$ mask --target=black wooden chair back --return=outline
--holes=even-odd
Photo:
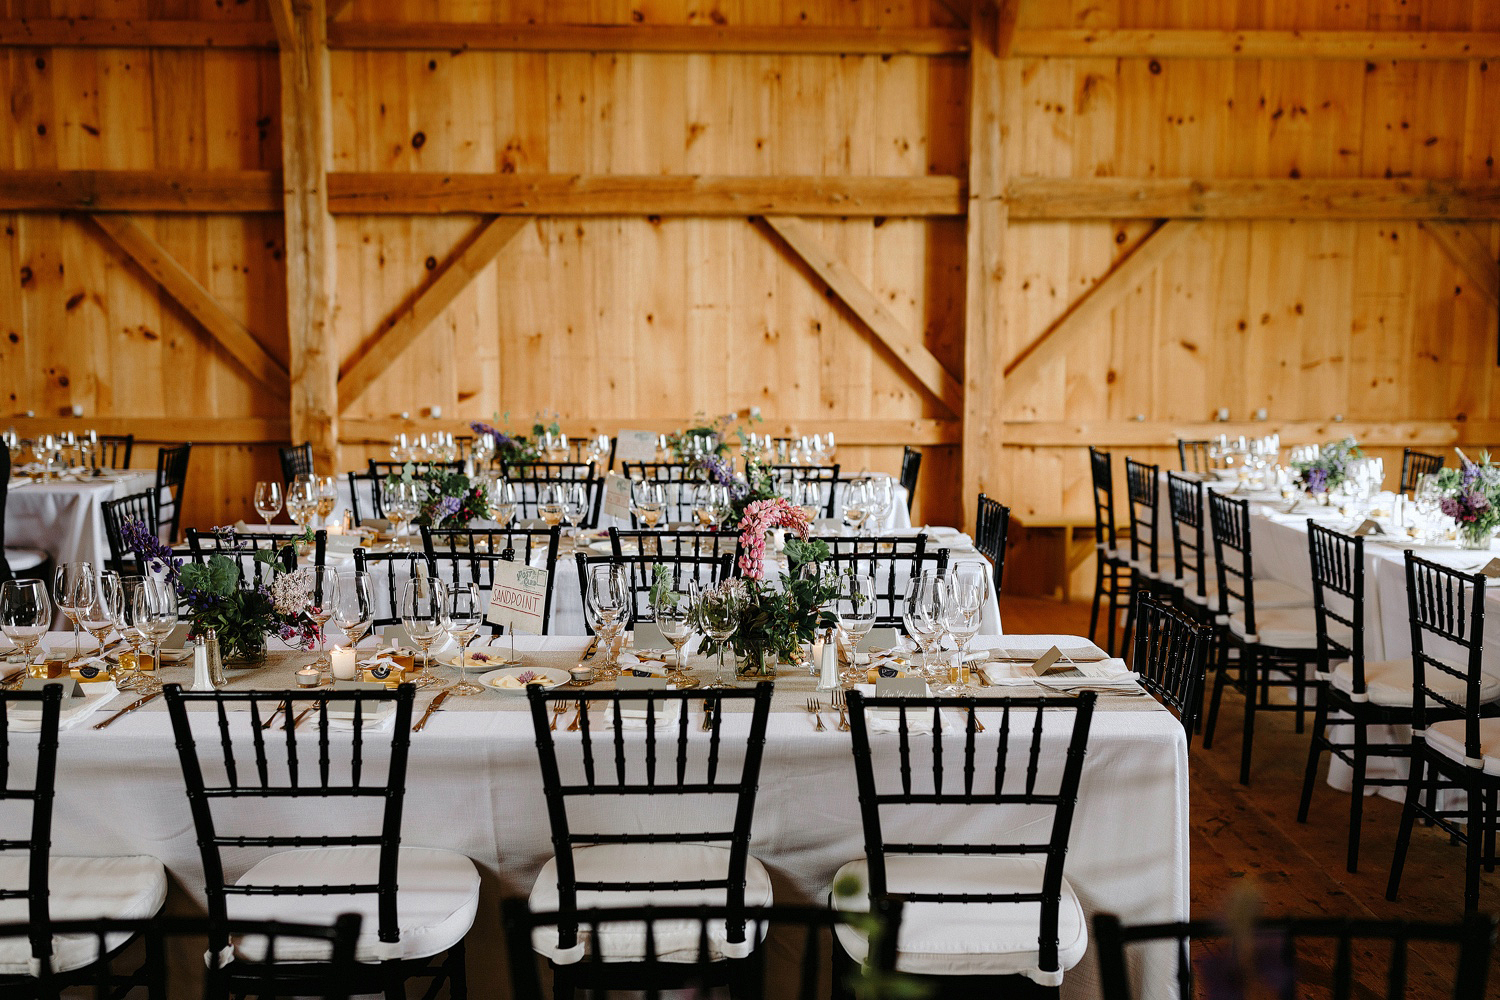
[[[1010,515],[1010,509],[999,502],[981,493],[978,498],[976,520],[975,548],[989,559],[993,566],[993,585],[997,600],[1002,591],[1003,576]]]
[[[1465,718],[1465,756],[1474,763],[1485,760],[1480,730],[1482,705],[1483,653],[1486,578],[1479,572],[1464,573],[1405,551],[1405,564],[1413,662],[1413,733],[1422,733],[1431,722],[1455,718]],[[1463,702],[1454,698],[1454,683],[1442,684],[1444,676],[1462,683],[1465,694]]]
[[[739,537],[732,533],[697,531],[655,531],[627,530],[611,527],[609,531],[613,562],[624,567],[633,597],[635,620],[655,620],[650,601],[650,592],[658,565],[667,568],[674,589],[687,590],[690,583],[700,588],[709,587],[733,575]]]
[[[300,475],[314,475],[313,449],[310,442],[305,442],[299,445],[278,449],[284,484],[292,483]]]
[[[911,511],[919,476],[922,459],[922,452],[910,446],[904,446],[899,476],[899,483],[907,492],[907,503],[908,513]]]
[[[1246,635],[1252,642],[1256,632],[1251,527],[1248,501],[1224,495],[1216,491],[1207,491],[1210,525],[1213,538],[1218,590],[1218,614],[1228,617],[1232,601],[1241,602]]]
[[[11,462],[9,448],[0,448],[0,585],[15,578],[4,552],[4,538],[5,510],[8,498]]]
[[[188,532],[188,545],[194,561],[204,562],[213,555],[221,554],[233,560],[241,569],[240,585],[244,587],[269,586],[276,575],[265,561],[267,552],[273,554],[284,572],[293,572],[299,565],[296,536],[283,533],[249,531],[203,532],[190,528]],[[325,561],[327,532],[320,530],[314,533],[312,566],[322,567]]]
[[[472,528],[434,529],[423,526],[421,530],[424,552],[435,577],[449,584],[476,583],[487,599],[492,590],[496,563],[501,561],[546,569],[547,577],[542,614],[541,634],[548,635],[561,527],[534,529],[510,528]],[[490,626],[493,635],[504,631],[502,626]]]
[[[1435,474],[1443,468],[1445,463],[1444,456],[1419,452],[1408,447],[1404,449],[1400,482],[1400,492],[1410,494],[1416,490],[1422,477]]]
[[[1484,996],[1496,931],[1494,916],[1472,914],[1459,923],[1443,924],[1408,921],[1382,921],[1332,917],[1258,919],[1249,943],[1256,955],[1243,958],[1268,976],[1256,991],[1253,984],[1235,985],[1234,995],[1303,996],[1297,985],[1299,966],[1309,971],[1308,982],[1318,984],[1319,995],[1329,995],[1337,1000],[1382,995],[1391,1000],[1408,997],[1412,942],[1456,945],[1457,952],[1451,976],[1451,1000]],[[1099,913],[1093,919],[1093,941],[1097,950],[1103,1000],[1135,1000],[1126,953],[1132,945],[1169,942],[1175,945],[1177,996],[1196,997],[1194,962],[1189,945],[1205,947],[1215,964],[1232,976],[1239,960],[1232,933],[1219,921],[1199,920],[1188,922],[1125,926],[1115,914]],[[1434,950],[1426,948],[1415,964],[1423,976],[1439,960],[1426,958]],[[1374,992],[1383,980],[1385,993]]]
[[[162,916],[145,919],[102,919],[54,921],[49,927],[54,934],[92,940],[95,959],[81,972],[55,973],[45,964],[26,983],[22,995],[33,1000],[61,1000],[65,996],[111,1000],[122,995],[120,978],[111,972],[110,960],[115,941],[138,939],[142,944],[148,996],[186,998],[192,991],[172,975],[172,954],[190,951],[203,954],[204,971],[183,979],[202,981],[197,995],[204,1000],[225,1000],[248,991],[266,997],[285,995],[287,966],[277,967],[278,942],[297,941],[296,952],[306,954],[310,943],[326,945],[326,958],[315,964],[299,963],[296,968],[296,996],[325,1000],[348,1000],[355,964],[354,957],[362,918],[355,912],[339,916],[331,926],[279,921]],[[253,938],[266,958],[250,965],[227,951],[228,941]],[[30,924],[0,924],[0,941],[29,936]]]
[[[822,971],[838,946],[833,940],[836,928],[847,920],[841,911],[809,905],[779,905],[736,910],[716,905],[628,907],[533,913],[525,899],[514,898],[501,901],[501,918],[507,946],[512,998],[538,1000],[549,995],[543,988],[538,956],[532,945],[537,934],[557,934],[562,923],[575,922],[580,935],[596,942],[614,926],[622,933],[642,936],[648,964],[663,952],[657,942],[668,934],[681,935],[681,925],[697,926],[697,958],[690,965],[704,971],[700,980],[689,976],[672,984],[690,995],[708,996],[716,981],[709,938],[710,929],[732,917],[745,920],[749,940],[760,940],[775,930],[796,962],[796,993],[788,992],[789,982],[773,981],[767,966],[771,949],[759,948],[736,969],[734,996],[757,1000],[787,997],[810,1000],[828,995],[819,989]],[[869,975],[882,979],[893,974],[902,909],[899,901],[881,900],[874,905],[873,915],[879,924],[878,947],[872,950],[868,964]],[[591,948],[583,960],[593,982],[607,981],[608,964],[598,948]],[[665,991],[653,985],[642,991],[647,1000],[658,1000]]]
[[[1210,474],[1212,467],[1209,451],[1210,440],[1178,439],[1177,444],[1181,471],[1204,475]]]
[[[587,610],[589,603],[588,591],[590,570],[596,565],[614,563],[614,558],[611,554],[590,555],[579,550],[574,556],[578,579],[581,606],[585,609],[584,620],[585,633],[590,636],[595,635]]]
[[[665,500],[665,518],[667,522],[685,523],[694,521],[693,509],[696,489],[699,483],[706,481],[702,468],[692,463],[672,462],[623,462],[622,474],[632,482],[643,481],[662,484]],[[636,518],[632,512],[632,525],[636,524]]]
[[[1091,446],[1089,450],[1096,540],[1098,546],[1113,553],[1116,537],[1115,507],[1113,502],[1114,489],[1111,454]]]
[[[186,691],[173,682],[164,689],[203,866],[203,882],[210,919],[226,920],[228,896],[377,896],[378,941],[391,944],[401,940],[397,909],[398,861],[415,688],[406,683],[393,690]],[[226,851],[373,845],[380,849],[375,883],[237,886],[225,872],[239,869],[238,857],[226,865]],[[217,810],[242,805],[234,821],[248,814],[254,804],[300,800],[306,802],[308,830],[296,833],[264,833],[260,823],[251,835],[222,829]],[[325,817],[329,801],[370,802],[370,809],[351,811],[372,816],[367,822],[339,823],[340,833],[329,833]],[[296,718],[304,707],[312,710],[304,725],[316,734],[316,741],[298,740],[296,726],[272,734],[261,726],[280,705],[287,718]],[[217,719],[218,751],[199,747],[190,718],[205,713]],[[385,768],[368,750],[386,741],[370,733],[387,705],[394,714]],[[330,709],[352,711],[350,741],[330,740]],[[249,728],[230,724],[230,714],[248,703]]]
[[[1175,579],[1178,586],[1190,591],[1200,605],[1207,605],[1207,546],[1204,521],[1204,487],[1201,481],[1169,472],[1168,477],[1169,506],[1172,520],[1173,558]],[[1188,574],[1192,574],[1192,583],[1188,582]]]
[[[118,574],[141,573],[139,560],[126,540],[122,529],[127,522],[138,521],[155,537],[158,533],[157,494],[153,491],[145,491],[101,503],[101,512],[110,553],[108,567]]]
[[[407,465],[412,465],[415,475],[421,476],[434,469],[439,469],[451,474],[463,472],[463,463],[459,461],[408,461],[376,460],[370,459],[368,463],[367,472],[382,484],[388,476],[395,475],[400,476]]]
[[[515,488],[517,503],[516,516],[523,519],[539,519],[542,493],[547,486],[569,487],[582,484],[588,497],[589,510],[579,527],[590,529],[597,528],[602,504],[604,481],[602,476],[568,474],[559,476],[532,474],[532,470],[541,470],[545,466],[559,467],[560,463],[506,463],[506,476]],[[587,462],[577,467],[586,470],[591,468]]]
[[[847,704],[867,858],[870,899],[890,898],[906,903],[1030,903],[1040,907],[1039,970],[1059,972],[1058,927],[1065,859],[1097,694],[1086,691],[1063,706],[1055,698],[943,697],[877,698],[851,689]],[[1040,856],[1045,860],[1042,884],[1038,891],[1009,893],[892,892],[887,881],[886,856]],[[1045,836],[1003,843],[889,842],[885,839],[883,815],[893,810],[931,810],[935,808],[1008,806],[1051,808],[1051,826],[1039,819],[1023,828]],[[1073,713],[1073,723],[1062,770],[1054,787],[1039,787],[1045,715]],[[898,773],[877,775],[873,758],[868,713],[896,712]],[[959,735],[945,742],[961,744],[945,761],[942,711],[956,712],[964,719]],[[978,737],[976,709],[996,710],[1002,715],[994,736]],[[914,755],[928,759],[931,782],[913,780]],[[932,735],[912,730],[919,717],[930,727]],[[985,756],[993,755],[993,765],[981,760],[980,743],[986,745]],[[938,833],[945,824],[929,824],[922,828]],[[930,746],[930,751],[913,753],[917,744]]]
[[[124,435],[99,435],[93,453],[93,463],[95,468],[126,469],[130,467],[135,437],[131,434]]]
[[[1365,590],[1364,538],[1346,535],[1323,526],[1309,517],[1307,521],[1315,622],[1321,672],[1327,674],[1335,661],[1348,660],[1351,665],[1351,697],[1354,702],[1367,701],[1363,634]]]
[[[829,557],[817,566],[821,574],[839,576],[849,571],[870,576],[874,583],[877,627],[901,627],[903,623],[903,603],[907,581],[929,567],[943,573],[948,566],[948,549],[928,550],[928,535],[922,533],[915,536],[903,535],[866,537],[832,536],[813,536],[828,545]]]
[[[572,949],[579,939],[578,895],[579,891],[640,892],[683,890],[723,890],[729,915],[725,925],[729,943],[746,942],[745,896],[749,845],[773,685],[763,681],[752,688],[629,691],[611,690],[546,691],[533,685],[528,692],[544,787],[558,880],[559,913],[556,922],[559,949]],[[626,870],[609,882],[582,881],[576,875],[573,848],[601,844],[657,844],[661,843],[720,845],[729,851],[726,877],[689,882],[642,878]],[[590,710],[579,711],[579,738],[569,735],[565,777],[552,725],[554,704],[606,705],[604,726],[596,735]],[[700,830],[695,819],[659,829],[638,829],[651,823],[652,801],[671,801],[675,813],[690,798],[710,807],[721,806],[725,815],[705,819]],[[724,754],[723,725],[726,706],[745,702],[752,708],[741,767],[730,766]],[[623,710],[644,710],[643,746],[626,747]],[[694,732],[700,723],[691,717],[690,705],[701,702],[705,708],[707,732]],[[600,819],[608,829],[580,829],[586,812]],[[640,823],[613,823],[628,808]],[[671,722],[658,734],[657,719],[665,716]]]
[[[155,483],[158,495],[158,524],[168,542],[175,543],[180,536],[181,509],[184,497],[192,444],[187,443],[175,446],[159,448]]]
[[[1209,652],[1213,642],[1213,631],[1174,608],[1171,602],[1142,589],[1136,593],[1134,649],[1132,668],[1138,675],[1141,686],[1176,715],[1182,724],[1190,747],[1201,708]]]
[[[1126,457],[1126,478],[1131,532],[1130,546],[1131,556],[1137,567],[1144,567],[1147,575],[1154,578],[1160,577],[1159,540],[1159,466],[1139,462]]]
[[[784,483],[797,482],[810,482],[818,484],[824,517],[831,518],[840,516],[838,508],[840,488],[849,482],[849,479],[839,477],[840,466],[836,463],[825,466],[813,466],[782,464],[771,465],[768,470],[773,478]]]
[[[372,629],[401,623],[400,600],[405,583],[424,570],[430,575],[436,574],[423,551],[371,551],[359,546],[353,551],[356,572],[366,572],[370,575],[375,614],[372,620]]]
[[[53,929],[50,924],[49,887],[49,867],[59,723],[64,683],[46,684],[41,691],[0,691],[0,802],[8,831],[30,830],[26,839],[11,838],[0,840],[0,853],[25,852],[28,860],[26,881],[23,887],[0,886],[0,899],[25,901],[28,922],[25,932],[34,969],[51,969]],[[39,714],[35,770],[30,774],[30,788],[20,783],[22,767],[11,767],[11,728],[22,712]]]
[[[367,472],[363,473],[351,471],[346,474],[350,495],[350,508],[355,525],[362,525],[366,518],[385,518],[382,489],[385,480]]]
[[[547,461],[504,461],[501,468],[505,478],[519,482],[540,481],[592,481],[598,474],[594,463],[587,461],[576,462],[572,461],[559,462]]]

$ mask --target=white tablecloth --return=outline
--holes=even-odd
[[[527,895],[551,846],[530,718],[521,711],[441,711],[412,739],[402,844],[449,849],[473,857],[482,872],[482,900],[467,951],[473,995],[494,996],[502,957],[497,912],[501,896]],[[1088,914],[1107,909],[1138,923],[1187,919],[1189,907],[1188,765],[1182,728],[1168,712],[1131,698],[1136,711],[1101,705],[1094,718],[1065,872]],[[165,862],[175,887],[202,902],[202,867],[166,713],[153,704],[99,732],[86,726],[61,733],[53,839],[57,853],[107,855],[146,853]],[[864,855],[849,737],[834,728],[819,734],[805,711],[772,711],[750,849],[771,871],[777,901],[823,901],[832,876],[841,864]],[[1137,994],[1143,1000],[1176,996],[1171,948],[1135,955]],[[953,821],[948,836],[992,842],[1035,819],[1016,810]],[[256,831],[289,832],[290,802],[271,799],[246,808]],[[1064,998],[1097,997],[1097,963],[1092,953],[1064,977]],[[1062,765],[1066,724],[1059,718],[1044,734],[1043,788]],[[347,830],[352,805],[313,800],[302,821]],[[32,757],[23,735],[12,734],[12,773],[26,774]],[[587,642],[578,638],[522,639],[519,648],[579,649]],[[232,879],[262,855],[256,851],[234,851]],[[1044,636],[1026,645],[1087,646],[1082,638]],[[731,745],[743,733],[744,717],[729,716],[725,729]],[[300,732],[307,761],[315,760],[315,730]],[[206,753],[218,753],[210,716],[204,716]],[[189,676],[179,668],[165,672],[168,681]],[[431,697],[419,692],[418,712]]]
[[[8,546],[41,549],[51,556],[55,564],[86,560],[101,568],[110,555],[101,510],[102,502],[153,489],[153,472],[107,472],[101,476],[84,482],[11,480],[5,512],[5,541]]]

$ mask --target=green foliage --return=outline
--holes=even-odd
[[[740,581],[747,592],[738,627],[726,644],[740,657],[758,651],[789,662],[797,657],[803,645],[814,641],[819,630],[836,626],[836,618],[823,608],[837,596],[838,588],[827,574],[803,574],[803,566],[816,566],[828,557],[829,551],[825,542],[790,539],[785,548],[789,570],[780,575],[780,588],[748,579]],[[705,653],[716,653],[719,645],[711,640],[704,640]]]

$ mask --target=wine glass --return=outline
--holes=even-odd
[[[718,654],[714,679],[707,687],[711,689],[727,688],[733,686],[724,678],[724,658],[728,641],[738,628],[743,603],[739,588],[733,581],[725,581],[704,590],[700,596],[697,608],[699,623],[704,633],[718,645]]]
[[[594,623],[595,632],[605,640],[607,649],[605,680],[616,670],[615,644],[630,622],[632,597],[624,566],[610,562],[596,564],[589,568],[588,586],[586,592],[586,610]]]
[[[121,581],[119,575],[111,570],[101,573],[94,586],[89,588],[89,603],[80,606],[79,617],[82,628],[95,638],[98,645],[96,656],[103,656],[105,640],[115,628],[113,611],[121,599]]]
[[[352,650],[368,634],[372,626],[375,613],[373,580],[367,571],[356,571],[340,578],[337,600],[334,604],[333,622],[344,632]]]
[[[842,513],[845,524],[853,528],[856,535],[861,534],[863,526],[868,516],[870,499],[868,481],[862,479],[849,482],[843,491],[842,504]]]
[[[872,535],[885,527],[885,520],[894,504],[894,496],[891,478],[887,475],[874,475],[867,480],[868,512],[866,522]]]
[[[95,574],[91,563],[87,561],[76,561],[60,564],[54,572],[53,597],[59,609],[73,625],[74,641],[74,659],[81,655],[79,614],[80,602],[89,603],[95,584]]]
[[[30,662],[36,647],[50,626],[52,610],[44,583],[39,580],[19,579],[5,582],[0,588],[0,629]]]
[[[338,502],[337,479],[332,476],[319,476],[316,480],[316,514],[325,527]]]
[[[413,682],[417,688],[424,688],[436,682],[429,671],[431,648],[446,635],[449,599],[447,586],[440,579],[419,575],[408,580],[403,589],[400,603],[402,623],[411,639],[423,652],[422,676]]]
[[[317,489],[314,477],[305,474],[299,476],[289,486],[286,493],[285,506],[288,514],[297,525],[306,530],[317,507]]]
[[[419,513],[421,502],[417,484],[399,480],[382,486],[382,504],[388,519],[392,525],[392,551],[405,551],[409,549],[410,543],[406,531],[406,525]]]
[[[317,643],[318,659],[314,662],[320,672],[331,672],[331,659],[325,652],[325,631],[328,621],[332,618],[339,603],[340,579],[336,569],[325,566],[306,567],[311,576],[305,607],[306,614],[318,625]]]
[[[979,565],[970,563],[950,568],[946,582],[946,592],[941,614],[941,623],[946,632],[953,637],[958,649],[958,663],[961,668],[968,645],[981,626],[988,589],[988,575]]]
[[[160,644],[176,627],[178,620],[178,604],[177,595],[172,585],[164,580],[146,577],[135,591],[133,610],[135,626],[152,645],[152,662],[160,664]],[[159,688],[160,682],[146,677],[138,672],[135,689],[143,691]]]
[[[501,527],[508,527],[514,519],[518,505],[517,495],[515,486],[503,477],[495,476],[490,479],[487,488],[487,494],[490,517]]]
[[[819,482],[804,479],[792,481],[790,499],[793,504],[799,507],[810,524],[814,522],[823,510],[821,490]]]
[[[903,598],[903,620],[907,633],[921,654],[920,671],[924,677],[931,677],[930,653],[935,650],[943,634],[941,619],[943,584],[934,571],[929,570],[908,579]]]
[[[565,519],[566,507],[565,501],[566,491],[561,483],[549,483],[542,486],[538,492],[538,515],[549,528],[559,525]]]
[[[254,505],[257,512],[263,519],[268,528],[273,520],[281,510],[283,505],[282,487],[281,483],[274,481],[261,481],[256,483],[254,497]]]
[[[668,586],[655,589],[652,595],[652,609],[657,626],[674,650],[674,662],[670,670],[677,675],[679,683],[683,680],[686,667],[684,648],[694,634],[693,609],[694,604],[693,583],[689,579],[686,589]]]
[[[666,504],[665,491],[661,483],[648,480],[638,480],[632,484],[633,512],[646,529],[654,529],[664,516]]]
[[[575,536],[581,532],[582,523],[589,513],[590,507],[587,487],[582,482],[574,482],[563,487],[563,504],[565,521],[570,525]]]
[[[848,638],[851,664],[854,660],[854,652],[858,645],[874,626],[877,615],[875,595],[875,581],[869,574],[850,573],[835,603],[835,612],[840,628]]]
[[[460,681],[449,689],[453,694],[463,696],[483,693],[483,687],[467,679],[467,663],[466,646],[473,640],[483,620],[486,609],[477,582],[455,583],[450,589],[445,624],[446,633],[459,645],[457,652]]]
[[[147,578],[140,576],[125,576],[120,578],[121,586],[118,605],[113,608],[114,625],[134,653],[134,675],[117,680],[117,686],[122,690],[136,690],[143,681],[142,648],[147,636],[136,626],[135,610],[136,595]],[[116,672],[118,677],[127,672],[122,669]]]

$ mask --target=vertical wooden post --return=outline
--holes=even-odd
[[[290,346],[291,428],[293,442],[311,441],[318,470],[333,475],[339,468],[338,356],[334,327],[336,304],[336,242],[333,220],[328,211],[326,179],[331,158],[331,95],[325,0],[271,0],[270,6],[280,45],[282,132],[288,326]]]
[[[1018,0],[1009,0],[998,6],[991,0],[974,0],[970,20],[971,31],[969,105],[964,394],[962,476],[964,522],[969,531],[974,531],[977,494],[983,491],[995,492],[1002,455],[1003,354],[1007,343],[1002,298],[1004,240],[1008,213],[1003,199],[1005,176],[1002,149],[1002,66],[1013,35]]]

